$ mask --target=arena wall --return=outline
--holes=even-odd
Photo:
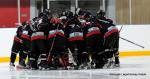
[[[0,28],[12,28],[13,27],[14,28],[16,26],[15,23],[18,23],[18,16],[19,18],[18,13],[18,7],[17,0],[0,0]],[[23,22],[30,19],[30,0],[20,0],[20,18],[21,22]]]
[[[121,39],[120,38],[119,50],[121,58],[123,56],[135,56],[150,55],[150,35],[149,37],[150,31],[150,25],[123,25],[123,27],[121,31],[120,32],[120,37],[124,38],[128,40],[138,44],[144,46],[144,48],[142,48],[126,41]],[[0,31],[1,42],[0,45],[0,62],[4,62],[9,61],[9,57],[11,52],[11,48],[13,43],[13,39],[16,32],[16,28],[1,28]],[[117,25],[117,26],[120,31],[120,27],[122,27],[122,25]]]

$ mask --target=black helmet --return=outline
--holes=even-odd
[[[44,16],[44,13],[42,12],[40,13],[39,13],[38,17],[40,18]]]
[[[43,14],[48,15],[52,12],[51,11],[50,9],[45,9],[43,12]]]
[[[85,12],[84,16],[85,20],[87,18],[91,18],[91,16],[92,16],[90,12],[86,11],[88,12]]]
[[[74,12],[68,11],[66,15],[68,19],[69,18],[73,18],[73,13]]]
[[[106,14],[104,10],[99,10],[97,13],[97,15],[101,16],[105,16],[105,14]]]

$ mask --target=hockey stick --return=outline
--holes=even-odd
[[[57,35],[55,35],[52,41],[51,47],[49,51],[47,59],[47,60],[49,64],[50,59],[49,61],[50,57],[54,44],[55,40]],[[58,30],[59,25],[58,23],[56,31]]]
[[[123,40],[124,40],[130,43],[140,47],[142,48],[146,48],[145,47],[136,43],[126,39],[122,37],[118,37],[121,38]]]
[[[120,38],[128,42],[133,44],[142,48],[146,48],[143,46],[138,44],[131,41],[119,36],[119,38]],[[123,24],[119,32],[119,34],[122,29],[123,27]]]
[[[119,36],[119,38],[120,38],[128,42],[133,44],[142,48],[146,48],[143,46],[138,44],[131,41]],[[123,24],[119,32],[119,34],[122,29],[123,27]]]

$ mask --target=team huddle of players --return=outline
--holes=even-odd
[[[85,10],[77,10],[74,15],[73,12],[69,11],[65,11],[60,14],[54,12],[50,12],[50,10],[46,9],[38,15],[39,16],[32,19],[33,20],[23,22],[22,24],[18,25],[17,31],[13,41],[12,50],[10,58],[10,65],[11,67],[15,67],[15,60],[18,52],[19,54],[19,64],[16,68],[27,69],[52,69],[70,69],[68,68],[79,69],[104,68],[119,67],[119,54],[118,50],[119,46],[119,31],[114,25],[112,20],[105,17],[105,12],[101,10],[97,12],[97,16],[93,16],[89,11]]]

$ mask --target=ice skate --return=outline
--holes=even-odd
[[[26,69],[26,67],[25,60],[20,60],[19,64],[16,66],[16,69]]]
[[[104,63],[103,69],[105,69],[110,68],[113,63],[113,62],[112,58],[111,58],[107,59],[107,61],[105,65]]]
[[[79,67],[79,69],[84,69],[85,70],[89,69],[89,65],[90,67],[89,63],[85,62],[86,63],[82,63]]]
[[[113,69],[115,66],[115,61],[112,60],[109,65],[108,68]]]
[[[15,64],[11,62],[9,65],[11,67],[15,67]]]
[[[46,70],[48,67],[47,61],[41,61],[39,65],[38,66],[39,69],[42,70]]]
[[[79,65],[78,69],[80,69],[78,70],[84,69],[84,64],[80,64],[82,65]]]
[[[120,66],[120,64],[115,64],[114,67],[119,68]]]
[[[30,69],[31,67],[31,65],[30,61],[27,61],[25,69]]]
[[[30,65],[30,70],[37,70],[38,69],[37,62],[38,61],[36,61],[32,58],[28,61],[30,62],[29,67]]]
[[[88,69],[95,69],[96,64],[94,63],[96,62],[94,58],[93,60],[90,60],[92,61],[88,63]]]
[[[15,66],[15,64],[11,62],[10,62],[9,66],[10,70],[14,70]]]
[[[120,67],[120,64],[119,57],[115,57],[115,63],[114,67]]]

